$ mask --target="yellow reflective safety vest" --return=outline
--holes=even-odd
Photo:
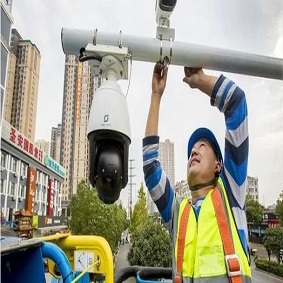
[[[230,278],[237,274],[238,279],[235,282],[251,283],[251,271],[249,262],[249,258],[246,254],[242,246],[224,187],[222,180],[219,177],[217,187],[210,191],[203,201],[199,215],[197,220],[193,209],[189,209],[184,242],[183,261],[181,275],[183,283],[220,283],[233,282]],[[215,210],[214,208],[221,205],[225,211],[227,223],[231,235],[235,254],[229,256],[225,256],[224,248],[221,234]],[[178,238],[180,236],[181,218],[187,204],[189,203],[188,198],[184,198],[181,202],[179,207],[175,206],[173,228],[173,246],[174,250],[173,267],[175,276],[177,272],[176,265],[178,256],[180,257],[180,251],[178,255]],[[240,264],[240,270],[234,273],[229,270],[229,259],[237,259]],[[219,203],[212,203],[215,198],[211,196],[214,190],[219,190],[221,197]]]

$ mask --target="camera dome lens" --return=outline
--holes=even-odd
[[[114,144],[104,144],[99,147],[98,154],[97,168],[96,189],[97,189],[99,198],[106,204],[111,204],[115,202],[119,198],[120,192],[122,188],[122,179],[123,169],[122,154],[118,146]]]

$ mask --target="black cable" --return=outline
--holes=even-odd
[[[85,50],[85,48],[81,48],[80,51],[79,60],[80,62],[84,62],[90,60],[96,60],[100,62],[102,61],[102,57],[96,54],[94,55],[88,56],[84,54]]]

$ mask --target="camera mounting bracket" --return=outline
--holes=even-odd
[[[88,43],[86,47],[83,51],[83,55],[90,58],[90,64],[92,68],[93,73],[95,77],[108,78],[110,73],[116,77],[116,80],[123,79],[128,79],[128,60],[129,56],[128,52],[128,48],[124,47],[113,46],[107,45],[101,45],[103,44],[96,45]]]

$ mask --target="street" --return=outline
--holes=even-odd
[[[115,261],[114,274],[115,274],[120,270],[123,268],[128,267],[129,267],[129,264],[127,259],[127,255],[129,251],[130,247],[130,240],[127,244],[125,241],[127,231],[125,231],[121,238],[125,243],[121,245],[120,246],[116,262]],[[130,283],[135,283],[136,281],[134,277],[130,278],[123,282]]]
[[[272,275],[261,271],[255,268],[255,266],[253,262],[252,264],[252,282],[255,283],[280,283],[278,282],[282,283],[283,282],[283,278],[276,277]]]

